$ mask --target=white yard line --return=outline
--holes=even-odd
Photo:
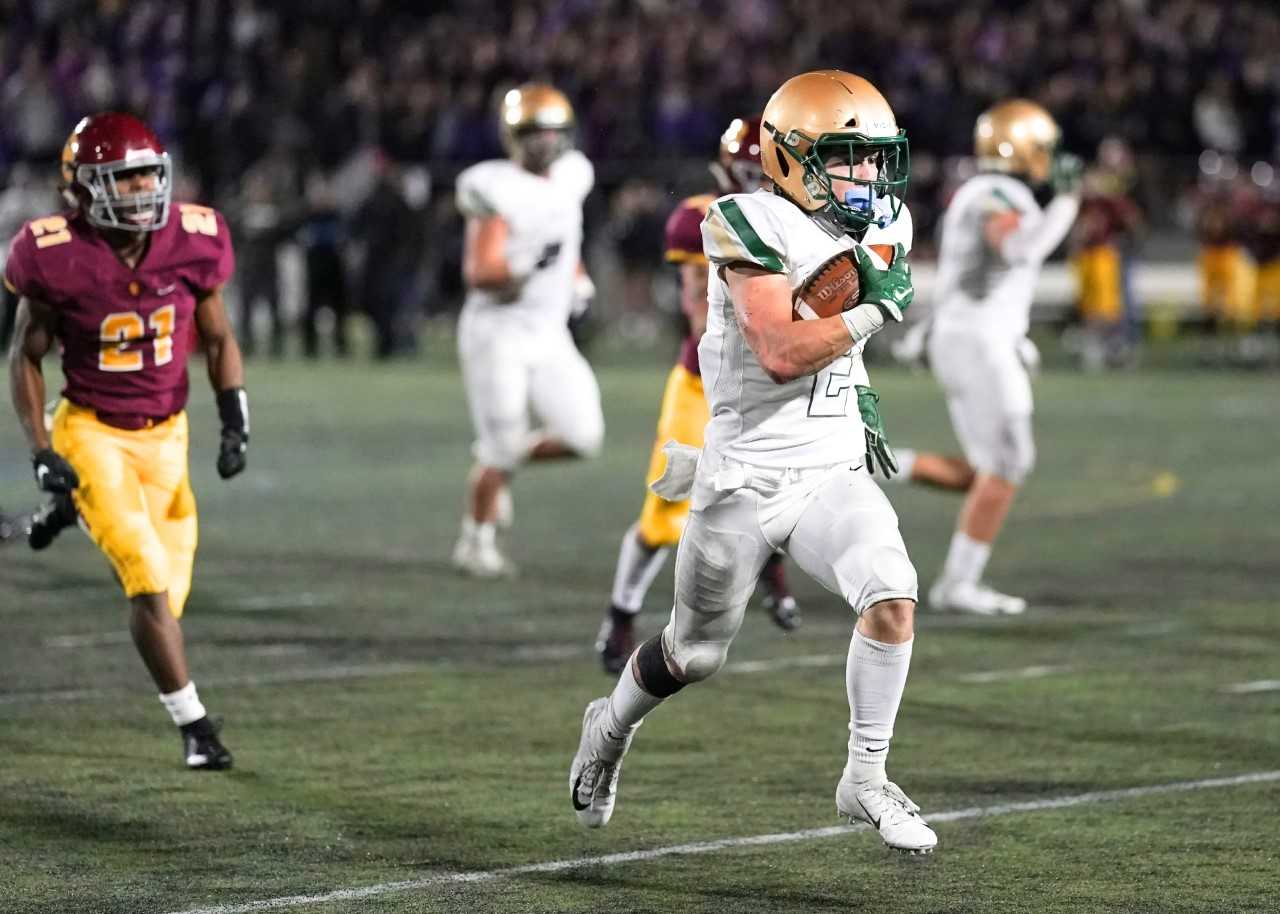
[[[1238,683],[1226,686],[1223,691],[1232,694],[1248,694],[1280,690],[1280,680],[1258,680],[1254,681]]]
[[[745,673],[750,674],[797,668],[823,668],[846,665],[848,654],[832,654],[828,655],[805,655],[758,660],[730,662],[721,669],[726,673]]]
[[[226,601],[226,605],[232,608],[251,611],[267,611],[291,609],[301,609],[323,607],[335,605],[337,601],[334,596],[309,592],[297,592],[299,593],[257,595]]]
[[[342,680],[362,678],[382,678],[404,674],[425,672],[431,668],[428,663],[383,663],[342,665],[319,668],[304,668],[255,674],[219,677],[200,677],[200,685],[216,685],[220,687],[254,686],[281,683]],[[56,703],[103,699],[115,700],[125,690],[78,689],[74,690],[56,690],[0,694],[0,706]]]
[[[74,634],[51,636],[45,639],[44,643],[46,647],[60,649],[71,649],[126,644],[132,644],[132,638],[129,632],[124,630],[114,630],[100,633]]]
[[[254,674],[200,677],[201,686],[246,687],[274,684],[389,677],[397,675],[426,672],[438,667],[442,661],[353,664],[326,667],[305,667]],[[847,654],[806,655],[727,663],[722,672],[730,674],[756,674],[792,669],[841,667],[847,662]],[[0,707],[113,699],[123,693],[122,689],[74,689],[0,693]],[[1045,676],[1067,671],[1071,667],[1043,665],[1007,670],[981,671],[959,675],[955,678],[972,685]],[[518,647],[505,655],[517,660],[534,661],[555,661],[589,656],[593,653],[583,647]],[[287,654],[305,650],[304,646],[283,645],[258,650],[260,654]]]
[[[1064,665],[1033,665],[1015,669],[982,671],[964,674],[955,677],[960,681],[972,684],[983,684],[1006,681],[1038,678],[1063,672],[1069,671],[1072,667]]]
[[[837,837],[868,828],[868,825],[827,827],[793,832],[736,837],[604,855],[565,859],[490,870],[432,874],[416,879],[396,881],[309,895],[284,896],[241,903],[190,909],[171,914],[246,914],[335,902],[353,901],[450,885],[482,883],[518,876],[642,862],[674,856],[687,856],[745,847],[757,847]],[[1265,771],[1235,776],[1160,784],[961,809],[927,814],[928,820],[933,824],[1117,802],[1162,794],[1241,786],[1280,780],[1280,771]]]

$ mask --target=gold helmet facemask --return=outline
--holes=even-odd
[[[575,116],[571,105],[565,95],[550,85],[529,83],[509,90],[504,96],[501,107],[501,123],[503,144],[509,156],[531,172],[543,174],[557,158],[572,147],[572,132],[575,125]]]
[[[909,151],[905,131],[898,128],[891,108],[877,89],[865,79],[838,69],[804,73],[787,81],[774,94],[765,109],[761,127],[761,159],[764,173],[772,180],[777,191],[811,214],[826,214],[847,231],[861,232],[873,224],[883,226],[898,218],[909,177]],[[854,176],[855,167],[868,164],[874,165],[874,178]],[[831,188],[833,179],[855,185],[838,197]]]
[[[1000,103],[980,115],[975,125],[975,152],[980,170],[999,172],[1024,177],[1035,185],[1049,180],[1055,153],[1061,137],[1060,129],[1052,117],[1042,106],[1025,99],[1011,99]]]

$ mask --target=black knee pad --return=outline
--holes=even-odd
[[[636,653],[636,663],[641,685],[645,691],[657,698],[666,698],[683,688],[685,684],[674,677],[668,668],[662,646],[662,635],[659,633],[643,643]]]

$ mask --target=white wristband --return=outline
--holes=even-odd
[[[885,323],[885,313],[878,304],[868,302],[859,305],[849,310],[842,312],[840,316],[855,343],[867,338],[882,328]]]

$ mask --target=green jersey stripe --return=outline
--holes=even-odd
[[[780,255],[762,240],[752,227],[734,200],[726,200],[716,205],[734,231],[738,236],[753,259],[767,270],[779,273],[786,272]]]

